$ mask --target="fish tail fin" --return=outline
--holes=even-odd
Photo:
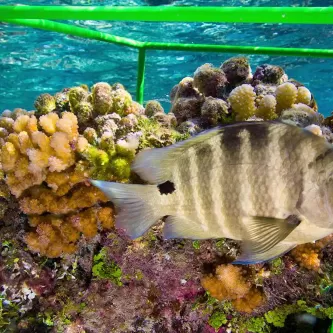
[[[162,197],[156,185],[146,185],[126,184],[95,180],[89,180],[92,184],[100,189],[115,205],[119,210],[116,216],[116,227],[120,229],[124,229],[129,236],[133,239],[140,237],[153,225],[164,216],[167,215],[168,205],[167,199]]]

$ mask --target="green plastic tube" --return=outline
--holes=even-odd
[[[298,48],[267,47],[255,46],[219,45],[199,44],[188,44],[166,43],[146,42],[142,44],[146,49],[165,50],[189,51],[202,52],[214,52],[229,53],[252,54],[278,55],[289,56],[301,56],[310,57],[329,58],[333,58],[333,49],[320,49]]]
[[[13,24],[31,27],[54,32],[63,33],[74,36],[90,39],[97,40],[130,47],[135,48],[140,48],[144,45],[142,42],[101,32],[84,28],[79,27],[72,25],[54,22],[53,21],[34,19],[9,19],[4,21]]]
[[[134,6],[130,7],[114,6],[85,7],[83,6],[0,6],[0,20],[17,19],[40,19],[63,20],[105,20],[128,21],[181,22],[221,22],[244,23],[279,23],[302,24],[333,24],[333,7],[195,7],[161,6],[152,7],[146,6]]]
[[[146,51],[144,48],[140,48],[142,49],[139,49],[138,60],[137,82],[136,93],[136,101],[141,104],[143,104],[144,92],[144,85],[145,65],[145,61]]]
[[[62,33],[85,38],[97,40],[139,49],[171,50],[200,52],[211,52],[232,53],[255,54],[277,55],[294,56],[316,57],[327,58],[333,58],[333,49],[319,49],[297,48],[266,47],[254,46],[221,45],[199,44],[163,43],[155,42],[142,42],[97,31],[79,27],[72,25],[45,20],[30,19],[26,20],[21,19],[13,20],[4,20],[9,23]]]

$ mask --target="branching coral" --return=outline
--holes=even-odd
[[[40,215],[44,213],[61,214],[67,214],[78,210],[84,208],[90,207],[98,203],[107,201],[107,199],[102,192],[99,191],[92,187],[81,184],[65,195],[59,196],[50,189],[42,187],[33,187],[27,191],[26,195],[20,200],[20,206],[22,211],[28,215],[35,214]]]
[[[49,94],[42,94],[36,99],[35,104],[34,103],[38,115],[41,115],[49,113],[56,109],[56,101],[54,98],[54,97]]]
[[[256,95],[252,86],[248,84],[244,84],[238,87],[237,87],[230,93],[229,97],[229,101],[238,121],[245,120],[249,118],[254,115],[256,111],[256,107],[255,102]]]
[[[272,120],[276,118],[277,118],[276,109],[276,105],[277,103],[275,97],[271,95],[266,95],[260,100],[258,108],[256,112],[256,116],[265,120]]]
[[[17,118],[13,125],[13,133],[9,134],[2,148],[1,153],[2,168],[6,173],[6,181],[11,191],[16,197],[20,197],[23,191],[34,185],[39,185],[44,181],[49,172],[60,172],[75,164],[75,159],[76,147],[79,140],[76,117],[71,112],[64,112],[60,119],[56,113],[50,113],[40,117],[39,122],[35,116],[22,115]],[[38,127],[42,128],[39,131]]]
[[[287,82],[277,87],[276,91],[277,111],[280,115],[282,111],[291,107],[296,102],[298,93],[297,89],[295,85],[289,82]]]
[[[229,264],[227,265],[221,265],[216,268],[216,276],[207,276],[202,279],[202,286],[215,298],[221,301],[224,300],[230,300],[237,311],[251,313],[256,307],[258,307],[264,303],[264,296],[261,291],[252,286],[251,282],[247,280],[246,275],[241,269],[243,268]]]

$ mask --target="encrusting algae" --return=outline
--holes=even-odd
[[[333,318],[329,291],[332,286],[332,250],[331,235],[312,243],[298,245],[286,255],[268,263],[261,263],[245,267],[230,264],[238,252],[237,243],[227,240],[167,240],[162,237],[163,223],[149,229],[148,233],[132,242],[117,226],[114,206],[102,192],[90,184],[89,179],[93,179],[122,183],[144,183],[130,167],[138,153],[143,149],[167,147],[212,127],[242,121],[276,120],[301,127],[333,143],[332,122],[330,118],[324,119],[318,112],[316,103],[310,91],[300,83],[288,78],[281,66],[261,65],[252,73],[248,58],[235,56],[216,67],[211,64],[204,64],[193,73],[193,77],[183,78],[170,92],[171,112],[166,113],[158,101],[148,101],[145,106],[136,103],[121,84],[95,83],[91,89],[85,85],[64,89],[54,95],[42,94],[35,101],[35,112],[18,109],[3,112],[0,118],[0,158],[2,178],[0,189],[1,242],[0,279],[2,287],[0,296],[0,329],[8,327],[29,331],[54,329],[60,332],[75,331],[129,333],[140,331],[172,333],[192,331],[209,333],[216,332],[274,332],[275,328],[290,325],[290,318],[304,311],[318,318]],[[164,187],[159,190],[169,192],[170,188]]]

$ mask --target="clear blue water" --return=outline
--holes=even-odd
[[[52,94],[64,88],[84,83],[90,85],[98,81],[121,82],[135,97],[137,51],[96,41],[85,40],[64,35],[5,24],[0,24],[0,111],[17,107],[32,109],[35,98],[41,93],[47,92]],[[151,41],[269,46],[324,48],[333,48],[333,26],[244,24],[207,24],[171,23],[70,21],[69,23],[117,35],[145,41]],[[161,51],[149,51],[147,55],[145,100],[154,99],[161,101],[165,108],[169,109],[169,91],[181,78],[192,75],[196,68],[206,62],[219,66],[222,62],[235,54],[169,52]],[[333,109],[333,59],[300,58],[296,57],[275,57],[256,55],[249,57],[253,71],[258,64],[269,63],[282,66],[289,76],[305,84],[314,95],[319,105],[319,111],[328,116]],[[333,6],[333,0],[227,0],[193,1],[178,0],[172,5],[242,6]],[[108,1],[108,4],[119,5],[146,5],[145,1],[133,0]],[[19,3],[29,5],[63,5],[63,1],[25,1]],[[0,1],[0,5],[17,3],[17,1]]]

